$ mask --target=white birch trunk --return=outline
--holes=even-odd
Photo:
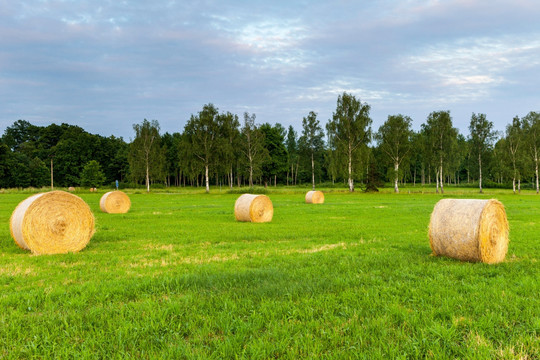
[[[312,190],[315,190],[315,184],[314,167],[314,156],[312,151],[311,157],[312,173]]]
[[[147,159],[146,166],[146,176],[145,178],[147,190],[148,193],[150,191],[149,174],[149,166],[148,161]]]
[[[253,167],[251,159],[250,160],[250,168],[249,183],[249,187],[253,187]]]
[[[440,184],[441,194],[444,194],[444,189],[443,180],[444,182],[443,173],[443,169],[442,160],[441,158],[440,165],[440,169],[439,173],[440,175]]]
[[[209,193],[209,166],[207,165],[205,165],[205,181],[206,193]]]
[[[436,192],[438,195],[439,191],[439,172],[437,168],[436,173]]]
[[[349,151],[348,156],[349,154],[348,161],[348,179],[349,191],[352,192],[354,191],[354,185],[352,177],[352,155],[351,146],[349,143]]]
[[[535,151],[534,158],[534,171],[536,175],[536,194],[538,194],[538,156],[536,152]]]
[[[399,168],[399,164],[400,163],[396,162],[394,164],[395,177],[394,186],[394,191],[395,193],[399,193],[398,184],[398,178]]]
[[[479,188],[481,194],[482,192],[482,171],[481,156],[479,152],[479,183]]]

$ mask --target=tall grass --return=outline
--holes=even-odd
[[[263,224],[239,223],[234,220],[233,208],[237,195],[213,189],[211,194],[179,190],[147,194],[138,190],[129,192],[133,206],[128,214],[106,214],[99,211],[99,194],[79,192],[97,216],[97,232],[86,249],[74,255],[33,256],[14,245],[9,233],[9,217],[15,206],[29,194],[13,192],[0,195],[0,358],[14,359],[25,358],[256,358],[486,358],[540,358],[539,231],[540,198],[527,192],[517,197],[502,189],[480,195],[468,189],[448,189],[444,196],[489,198],[496,197],[505,204],[510,224],[510,244],[506,261],[495,266],[430,256],[427,228],[433,206],[442,196],[427,188],[402,188],[400,194],[385,193],[372,194],[337,192],[326,193],[324,205],[304,204],[305,189],[267,188],[274,205],[274,221]]]

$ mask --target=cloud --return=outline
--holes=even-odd
[[[495,89],[513,82],[513,70],[526,68],[533,69],[540,66],[540,45],[539,34],[517,37],[511,36],[499,38],[469,38],[431,45],[419,50],[418,54],[407,56],[402,61],[406,68],[420,79],[426,92],[434,92],[443,95],[451,102],[468,101],[477,101],[490,97]]]
[[[432,1],[419,0],[323,1],[250,1],[156,2],[31,0],[23,2],[0,2],[0,131],[18,118],[48,122],[86,121],[98,131],[104,131],[114,124],[117,135],[129,137],[132,124],[146,118],[160,120],[165,131],[181,131],[186,120],[210,101],[224,111],[256,112],[258,121],[300,126],[302,117],[314,109],[326,120],[335,109],[337,96],[346,91],[368,102],[379,119],[396,112],[408,113],[418,119],[439,108],[464,109],[463,113],[497,109],[500,103],[519,112],[526,107],[537,106],[540,50],[537,19],[540,14],[540,4],[532,0],[502,1],[458,0]]]

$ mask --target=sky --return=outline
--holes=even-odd
[[[375,132],[390,115],[403,114],[412,118],[413,129],[418,130],[432,111],[450,110],[454,125],[466,136],[472,113],[484,113],[500,132],[517,116],[540,109],[540,0],[339,0],[327,1],[269,0],[135,1],[107,0],[0,0],[0,134],[19,118],[40,126],[64,123],[80,126],[91,133],[120,136],[128,141],[134,137],[133,124],[147,120],[158,120],[162,132],[181,132],[192,114],[196,115],[205,104],[212,103],[222,112],[233,112],[242,122],[244,111],[256,115],[256,123],[291,125],[300,133],[303,117],[314,111],[323,128],[335,111],[338,96],[346,91],[371,107],[372,128]]]

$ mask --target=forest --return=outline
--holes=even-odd
[[[538,165],[540,158],[540,113],[532,111],[521,118],[517,116],[510,120],[503,131],[496,131],[484,113],[472,113],[467,135],[461,134],[453,125],[450,111],[433,111],[417,131],[412,130],[412,118],[402,114],[390,115],[378,129],[373,129],[369,105],[351,94],[345,93],[339,96],[331,119],[322,125],[315,112],[309,112],[302,120],[302,127],[297,132],[292,125],[285,129],[281,124],[257,123],[255,114],[244,113],[241,118],[229,112],[221,112],[211,103],[204,105],[197,114],[192,114],[181,131],[161,134],[159,121],[146,119],[133,125],[134,137],[130,143],[120,137],[91,134],[80,127],[63,123],[38,127],[25,120],[18,120],[5,129],[0,140],[0,188],[19,188],[53,186],[112,187],[118,179],[121,187],[161,188],[173,186],[212,187],[299,185],[371,190],[390,185],[397,193],[401,184],[422,185],[433,184],[437,192],[443,192],[446,185],[478,187],[481,193],[483,187],[511,188],[516,192],[523,188],[539,190]]]

